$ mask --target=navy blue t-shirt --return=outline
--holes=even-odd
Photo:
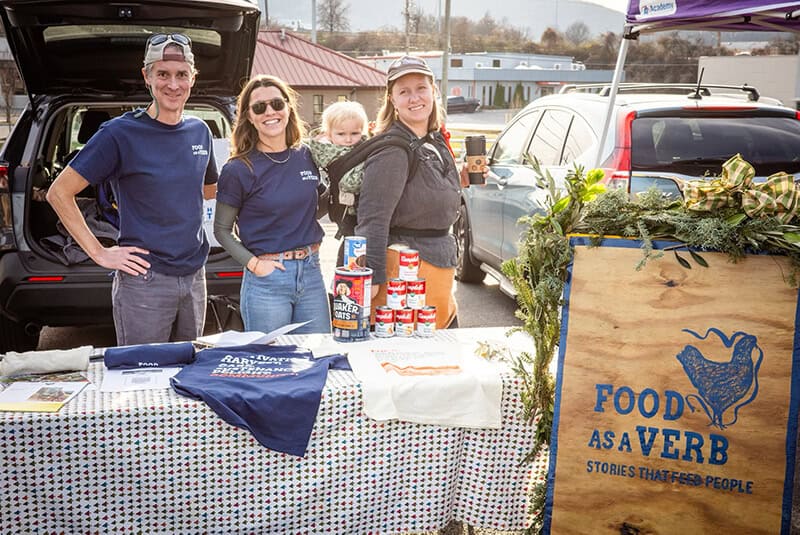
[[[253,254],[277,253],[320,242],[325,234],[316,218],[318,196],[319,172],[307,147],[301,147],[270,154],[271,158],[279,162],[289,157],[285,163],[275,163],[259,151],[253,151],[248,155],[252,170],[240,159],[232,159],[222,167],[218,184],[217,201],[239,209],[238,222],[238,235],[243,245]]]
[[[218,177],[210,130],[204,122],[194,117],[185,117],[178,125],[168,125],[152,119],[145,113],[130,112],[105,123],[71,162],[70,166],[93,185],[109,181],[118,203],[120,220],[119,245],[137,246],[151,251],[146,257],[155,272],[175,276],[182,276],[197,272],[205,263],[210,248],[203,227],[203,184],[214,184]]]
[[[203,401],[220,417],[229,424],[249,430],[260,444],[273,450],[298,456],[304,456],[313,428],[327,376],[328,369],[351,369],[345,356],[337,354],[315,360],[310,351],[294,346],[281,346],[255,344],[235,347],[206,349],[197,353],[195,363],[186,366],[170,380],[173,388],[178,394]]]

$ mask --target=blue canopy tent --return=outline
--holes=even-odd
[[[692,30],[732,31],[771,31],[800,32],[800,2],[786,2],[747,0],[630,0],[626,14],[626,23],[613,77],[608,108],[598,150],[596,165],[600,165],[600,156],[605,145],[614,104],[630,42],[638,38],[639,34],[663,31]]]

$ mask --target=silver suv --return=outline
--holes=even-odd
[[[69,240],[44,196],[49,185],[104,121],[146,104],[150,100],[140,73],[146,38],[155,33],[185,33],[191,38],[199,73],[185,112],[205,120],[213,132],[216,157],[227,158],[227,138],[234,118],[236,96],[252,67],[259,17],[257,6],[245,0],[140,0],[130,3],[46,0],[0,0],[0,14],[11,49],[30,98],[0,154],[0,352],[36,348],[41,326],[73,326],[112,323],[111,302],[112,272],[93,263]],[[205,268],[209,295],[237,299],[243,270],[222,248],[212,248]],[[104,216],[106,198],[90,187],[79,195],[78,203],[89,215]],[[116,240],[116,228],[97,236],[102,240]]]
[[[753,87],[622,84],[616,98],[606,142],[600,152],[600,167],[604,168],[607,187],[629,189],[632,194],[656,187],[671,195],[680,195],[681,181],[719,173],[721,164],[737,152],[754,165],[758,176],[765,177],[780,170],[800,177],[800,122],[798,112],[782,106],[774,99],[762,98]],[[521,216],[543,211],[546,191],[537,187],[532,163],[535,157],[558,181],[577,163],[587,170],[595,166],[602,129],[609,105],[609,88],[601,86],[569,86],[562,93],[537,99],[516,115],[503,130],[489,151],[488,159],[491,171],[485,187],[472,187],[463,190],[460,216],[454,228],[459,248],[457,279],[463,282],[481,282],[488,272],[498,279],[504,292],[514,295],[513,288],[500,272],[501,263],[517,256],[519,240],[523,229],[518,222]]]

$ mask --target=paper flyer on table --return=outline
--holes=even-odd
[[[106,369],[102,385],[100,389],[101,392],[122,392],[144,390],[170,389],[170,379],[181,370],[181,367],[165,367],[163,368],[146,368],[124,369]]]
[[[232,330],[222,332],[197,338],[197,342],[203,345],[214,347],[236,346],[252,344],[269,344],[282,335],[291,332],[300,327],[308,323],[308,321],[304,322],[289,324],[274,330],[269,333],[265,333],[258,331],[247,331],[243,332]]]
[[[56,412],[74,397],[89,384],[88,380],[78,381],[37,381],[33,382],[23,381],[11,382],[0,394],[0,411],[39,412]]]

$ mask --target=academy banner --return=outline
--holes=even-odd
[[[682,266],[671,251],[635,270],[642,256],[641,241],[605,239],[600,247],[589,247],[586,238],[573,238],[575,252],[563,310],[545,521],[547,534],[691,533],[789,533],[800,391],[798,320],[798,290],[789,286],[790,264],[784,256],[751,255],[736,264],[720,253],[700,253],[709,267],[700,266],[687,251],[677,253],[692,266]]]

